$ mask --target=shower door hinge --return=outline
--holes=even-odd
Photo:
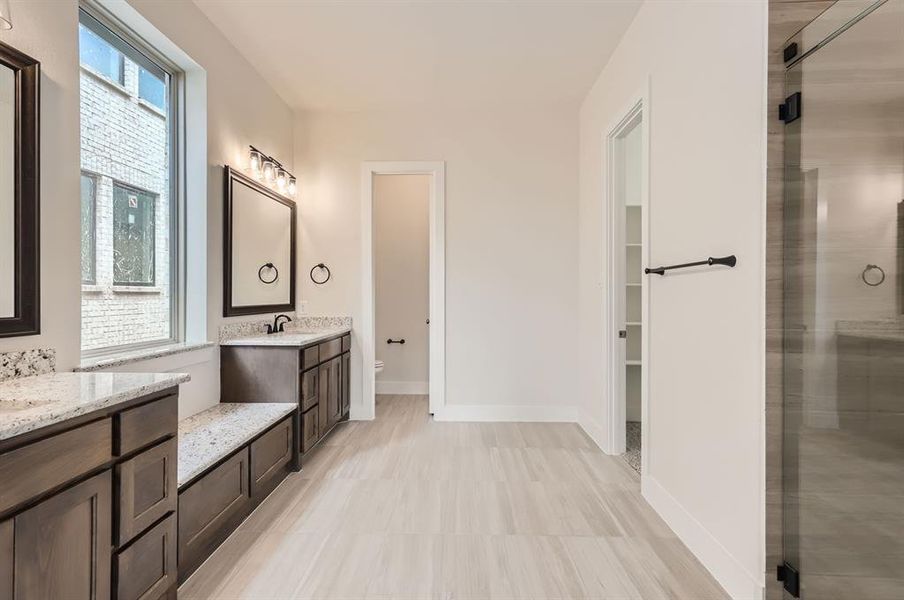
[[[777,580],[783,583],[784,589],[795,598],[800,598],[800,575],[798,571],[786,562],[782,564],[777,566]]]
[[[783,104],[779,105],[779,119],[786,124],[788,124],[800,118],[802,109],[802,96],[800,92],[797,92],[786,98]]]

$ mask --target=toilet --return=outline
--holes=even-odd
[[[383,371],[384,365],[384,361],[380,360],[376,360],[375,363],[375,373],[379,373]]]

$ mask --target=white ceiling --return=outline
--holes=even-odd
[[[422,0],[320,1],[301,0],[193,0],[293,108],[315,110],[397,109],[419,105],[462,107],[486,105],[549,104],[580,101],[591,86],[633,18],[643,0],[482,1]]]

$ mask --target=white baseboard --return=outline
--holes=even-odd
[[[390,381],[376,380],[376,394],[409,395],[425,395],[429,393],[429,383],[425,381],[424,382],[402,381]]]
[[[606,431],[602,424],[593,419],[585,410],[580,410],[579,415],[578,424],[597,446],[601,450],[606,453],[607,444]]]
[[[508,405],[447,405],[434,414],[434,419],[438,421],[467,422],[576,422],[577,412],[574,407],[564,406]]]
[[[642,495],[733,599],[738,600],[763,600],[765,591],[763,583],[740,564],[734,556],[691,514],[660,484],[652,476],[644,475],[641,483]]]

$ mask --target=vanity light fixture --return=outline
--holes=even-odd
[[[282,164],[271,156],[267,155],[253,146],[249,146],[249,171],[254,178],[264,182],[268,186],[275,187],[278,192],[291,198],[295,198],[297,191],[297,181],[295,176],[288,172]]]
[[[9,0],[0,0],[0,30],[8,30],[12,29],[12,21],[10,11],[10,7]]]
[[[262,173],[262,154],[257,150],[252,147],[249,156],[249,163],[251,174],[255,179],[261,179]]]

